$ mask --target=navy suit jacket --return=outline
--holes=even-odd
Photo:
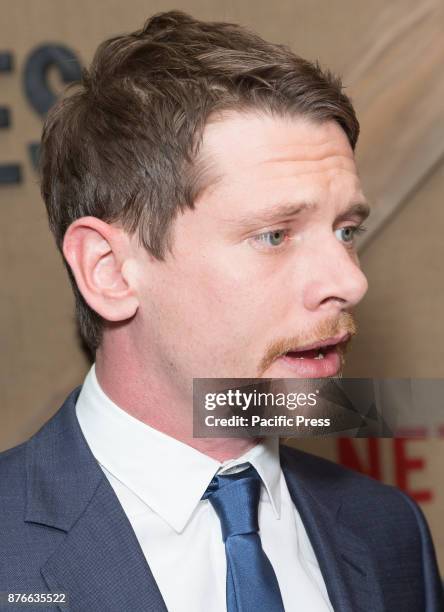
[[[165,604],[131,526],[112,488],[86,443],[76,417],[75,404],[80,388],[72,392],[58,412],[28,441],[0,455],[0,592],[68,592],[69,606],[61,609],[76,612],[129,612],[166,611]],[[340,612],[436,612],[444,610],[443,593],[428,527],[418,506],[402,492],[325,460],[297,450],[281,446],[281,464],[291,496],[303,520],[321,569],[334,610]],[[27,610],[55,610],[54,606],[26,606]]]

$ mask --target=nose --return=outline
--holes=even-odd
[[[359,265],[357,255],[334,237],[325,240],[322,245],[312,252],[307,270],[309,279],[305,286],[304,301],[305,308],[314,311],[320,309],[324,311],[333,310],[347,310],[359,303],[364,296],[368,288],[368,282]]]

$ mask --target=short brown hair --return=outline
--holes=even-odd
[[[349,98],[343,93],[340,79],[296,55],[286,46],[267,42],[255,34],[236,24],[199,21],[182,12],[171,11],[152,16],[141,30],[104,41],[97,50],[89,70],[84,70],[82,80],[50,110],[44,126],[40,156],[43,197],[47,208],[50,226],[61,251],[66,230],[73,221],[89,214],[108,222],[118,222],[131,234],[138,230],[140,242],[158,259],[163,259],[171,244],[170,230],[175,216],[186,207],[193,208],[195,199],[207,184],[208,176],[198,155],[204,128],[211,115],[224,110],[256,110],[282,116],[307,116],[318,122],[334,120],[343,128],[354,150],[359,132],[359,125]],[[75,294],[77,322],[83,340],[93,353],[100,344],[104,320],[88,306],[77,287],[71,270],[65,261]]]

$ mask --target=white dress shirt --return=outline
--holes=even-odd
[[[259,509],[259,532],[263,548],[275,570],[286,612],[326,612],[332,609],[318,563],[298,512],[293,504],[280,466],[278,438],[269,438],[252,448],[239,458],[221,463],[183,443],[154,429],[128,414],[107,397],[99,385],[93,365],[85,380],[76,405],[76,411],[80,426],[90,448],[113,488],[131,524],[169,612],[226,612],[226,560],[219,519],[209,501],[201,499],[214,474],[232,471],[248,461],[256,469],[262,481]]]

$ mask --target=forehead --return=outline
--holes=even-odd
[[[363,199],[352,149],[342,128],[334,121],[318,123],[306,118],[274,117],[264,114],[231,112],[209,122],[205,129],[202,142],[201,155],[209,161],[216,178],[209,191],[228,191],[232,193],[240,190],[260,193],[262,197],[270,196],[279,189],[281,197],[294,197],[296,188],[301,197],[315,200],[325,196],[325,191],[339,195],[346,200]]]

